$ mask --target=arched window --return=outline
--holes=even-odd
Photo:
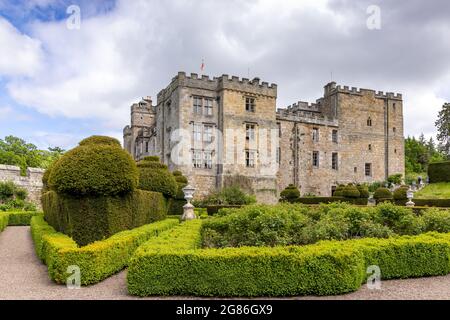
[[[367,120],[367,126],[372,126],[372,120],[370,116]]]

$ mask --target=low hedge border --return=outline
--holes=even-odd
[[[292,202],[294,203],[311,204],[329,203],[338,202],[345,202],[357,205],[367,205],[369,199],[365,198],[356,198],[334,197],[306,197],[304,198],[299,198]]]
[[[443,275],[450,273],[450,234],[429,233],[416,236],[407,236],[384,239],[363,239],[343,241],[323,241],[316,244],[303,246],[269,247],[249,247],[218,249],[199,249],[201,221],[195,220],[181,225],[152,239],[137,249],[130,262],[127,279],[129,293],[138,296],[169,295],[222,296],[283,296],[306,295],[334,295],[357,291],[370,274],[366,274],[367,267],[373,265],[380,266],[382,279],[388,279]]]
[[[46,222],[42,216],[36,216],[31,219],[31,231],[37,255],[48,267],[48,272],[51,279],[58,283],[65,283],[68,276],[67,268],[74,265],[80,267],[81,277],[81,285],[87,285],[97,283],[118,272],[128,265],[129,260],[136,249],[143,243],[165,231],[178,225],[179,221],[175,219],[168,219],[139,227],[132,230],[120,232],[105,240],[96,242],[83,247],[78,247],[76,243],[68,236],[57,232]]]
[[[1,232],[8,226],[9,218],[9,213],[7,212],[0,212],[0,232]]]
[[[8,212],[9,216],[8,225],[11,226],[29,226],[31,221],[31,218],[42,213],[34,212],[19,211],[17,212]]]

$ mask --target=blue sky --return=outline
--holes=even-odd
[[[93,134],[104,134],[121,138],[122,129],[129,121],[129,106],[144,96],[156,96],[178,71],[198,72],[203,58],[206,65],[204,73],[213,76],[225,74],[247,77],[259,77],[264,81],[278,84],[278,107],[284,107],[300,100],[313,102],[320,97],[331,73],[338,84],[404,94],[405,135],[418,135],[423,132],[428,137],[435,135],[434,121],[442,104],[450,99],[450,42],[449,2],[442,0],[427,2],[416,0],[406,2],[382,0],[349,1],[345,0],[248,0],[244,1],[158,0],[77,1],[47,0],[13,1],[0,0],[0,138],[12,134],[32,142],[43,148],[50,146],[73,147],[80,139]],[[381,28],[373,31],[367,27],[367,9],[373,3],[381,9]],[[81,28],[72,30],[67,27],[67,7],[76,4],[81,10]]]

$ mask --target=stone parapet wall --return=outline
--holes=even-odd
[[[27,200],[35,204],[39,208],[41,208],[41,202],[40,200],[43,187],[42,178],[45,171],[44,169],[36,168],[28,168],[26,172],[26,176],[22,176],[20,168],[16,166],[4,165],[0,165],[0,181],[4,182],[8,181],[12,181],[16,185],[28,191],[28,198]]]

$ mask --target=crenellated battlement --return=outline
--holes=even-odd
[[[298,101],[298,102],[288,106],[287,107],[286,109],[293,112],[298,111],[321,112],[320,111],[320,104],[318,103],[310,103],[302,101]]]
[[[382,91],[376,91],[374,90],[361,88],[345,86],[338,85],[333,87],[332,83],[331,82],[331,90],[328,92],[331,94],[335,93],[335,92],[352,94],[359,95],[372,95],[376,98],[385,99],[391,99],[402,100],[402,94],[389,92],[385,93]],[[330,84],[329,84],[325,87],[327,88]]]
[[[277,109],[276,116],[277,120],[283,120],[299,122],[331,126],[338,126],[338,119],[330,118],[319,112],[311,110],[304,110],[296,108],[290,106],[283,109]]]
[[[200,75],[196,73],[192,73],[188,75],[184,72],[178,72],[178,73],[167,87],[159,92],[158,97],[158,101],[163,100],[165,96],[174,90],[178,86],[185,86],[209,90],[226,89],[250,92],[256,94],[272,96],[276,97],[277,91],[277,84],[265,82],[256,77],[251,80],[247,78],[241,78],[237,76],[231,76],[224,74],[221,76],[216,76],[212,78],[207,75]]]

